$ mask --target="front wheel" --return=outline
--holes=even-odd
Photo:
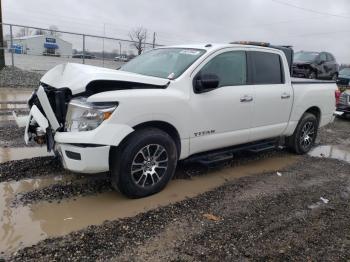
[[[113,150],[110,157],[111,169],[111,178],[112,186],[127,196],[133,198],[139,198],[154,194],[162,190],[172,177],[175,171],[177,163],[177,152],[175,143],[171,137],[166,133],[159,129],[153,128],[149,128],[141,130],[135,131],[120,148]]]
[[[310,151],[310,150],[314,144],[317,135],[318,127],[318,122],[316,116],[310,113],[305,113],[301,120],[299,122],[292,136],[287,138],[287,144],[289,148],[293,151],[298,154],[304,154]]]

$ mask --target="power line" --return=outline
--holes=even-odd
[[[305,37],[314,36],[329,35],[341,33],[345,33],[350,32],[350,30],[339,30],[337,31],[328,32],[318,33],[314,33],[299,35],[296,37]]]
[[[330,13],[316,10],[299,6],[288,3],[278,0],[270,0],[273,2],[283,5],[295,8],[296,9],[302,10],[304,11],[313,13],[321,15],[331,16],[341,18],[350,19],[350,16],[346,16],[335,14]]]

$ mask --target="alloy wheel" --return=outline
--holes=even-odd
[[[299,139],[301,147],[305,150],[307,150],[311,147],[315,137],[315,127],[313,122],[309,121],[305,123],[301,131],[300,140]]]
[[[133,160],[131,167],[131,175],[134,182],[137,185],[144,188],[147,187],[151,187],[159,183],[162,179],[168,167],[168,154],[166,150],[162,145],[156,144],[149,144],[140,149],[136,154]]]

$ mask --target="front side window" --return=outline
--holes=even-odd
[[[178,77],[188,68],[201,56],[205,53],[205,50],[200,49],[178,48],[159,48],[161,49],[156,49],[143,54],[135,58],[121,67],[120,70],[144,75],[157,77],[162,78],[174,79]]]
[[[251,51],[249,54],[251,58],[252,66],[253,84],[279,84],[284,83],[283,71],[281,62],[280,55],[272,53],[266,52],[255,51]]]
[[[299,62],[311,62],[315,61],[319,53],[315,52],[306,52],[300,51],[302,52],[296,52],[294,55],[294,61]]]
[[[243,51],[233,51],[224,53],[218,55],[212,59],[200,70],[200,74],[213,74],[219,77],[219,87],[228,86],[242,85],[246,84],[247,80],[246,63],[246,53]]]

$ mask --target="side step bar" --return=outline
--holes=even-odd
[[[246,151],[254,153],[258,153],[264,151],[271,150],[279,147],[281,139],[279,138],[275,138],[273,139],[265,140],[257,142],[245,144],[237,146],[216,150],[203,153],[196,154],[182,161],[185,163],[191,163],[195,162],[207,166],[211,166],[226,162],[233,159],[235,153],[242,151]]]

